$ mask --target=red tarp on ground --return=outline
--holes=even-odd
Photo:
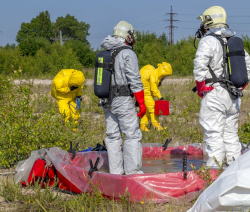
[[[134,202],[149,201],[153,200],[156,203],[162,203],[170,200],[180,202],[184,199],[187,201],[191,201],[199,194],[203,187],[204,181],[198,178],[198,176],[192,171],[187,171],[187,180],[183,180],[183,172],[156,174],[145,174],[121,175],[117,175],[106,173],[108,170],[108,160],[106,152],[79,152],[73,160],[70,159],[70,155],[65,151],[55,147],[48,150],[42,150],[46,152],[45,159],[51,161],[57,171],[57,175],[58,179],[67,190],[77,193],[89,192],[93,191],[93,185],[105,196],[113,198],[119,198],[119,195],[124,195],[126,188],[130,194],[130,201]],[[175,147],[170,147],[164,152],[162,147],[143,145],[143,157],[157,157],[169,154],[190,155],[202,155],[202,149],[198,146],[190,145]],[[89,160],[91,158],[94,164],[98,156],[100,159],[97,169],[100,171],[92,173],[91,184],[88,175],[88,170],[90,169]],[[216,175],[217,171],[211,170],[213,180],[216,179]],[[39,155],[43,155],[40,152]]]
[[[180,155],[203,155],[203,153],[202,149],[196,146],[192,145],[185,145],[187,146],[169,147],[164,151],[163,152],[163,147],[151,146],[143,146],[143,157],[158,157],[171,154]]]

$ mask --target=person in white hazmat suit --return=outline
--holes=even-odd
[[[132,49],[133,44],[135,43],[134,30],[131,24],[130,24],[125,21],[120,21],[115,27],[112,36],[109,36],[104,39],[101,45],[102,48],[112,51],[123,46],[129,46],[131,49],[124,49],[118,53],[119,54],[115,57],[114,72],[114,78],[112,81],[112,85],[117,85],[121,86],[128,85],[131,91],[134,95],[139,105],[140,113],[137,113],[131,96],[118,96],[113,99],[110,107],[108,108],[102,107],[105,114],[106,130],[107,137],[106,137],[105,141],[107,149],[109,162],[109,171],[113,174],[142,174],[141,168],[142,164],[142,147],[140,142],[142,138],[142,134],[139,126],[138,117],[142,118],[146,111],[146,107],[144,101],[144,96],[143,85],[141,81],[137,56]],[[124,144],[122,149],[122,140],[121,131],[125,136]]]
[[[209,66],[218,79],[221,75],[223,78],[223,69],[222,65],[223,61],[223,49],[219,39],[214,36],[210,36],[215,34],[227,42],[227,38],[234,36],[236,33],[227,26],[226,21],[227,18],[225,10],[221,7],[217,6],[213,6],[204,11],[204,12],[198,19],[202,21],[201,28],[204,36],[199,42],[194,62],[194,68],[193,72],[198,94],[202,98],[201,101],[199,116],[199,121],[203,135],[203,139],[206,145],[206,151],[208,155],[207,166],[218,166],[214,160],[214,156],[221,165],[226,155],[226,162],[230,164],[241,155],[241,145],[238,136],[238,120],[241,102],[240,96],[236,99],[230,98],[229,92],[220,85],[220,83],[214,83],[211,87],[211,83],[206,84],[205,80],[213,78],[209,70]],[[248,81],[250,77],[250,59],[248,54],[245,50],[245,59],[247,68]]]

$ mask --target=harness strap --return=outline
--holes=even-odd
[[[223,52],[223,61],[222,65],[223,69],[223,73],[218,79],[210,66],[208,66],[210,74],[212,75],[212,78],[208,79],[205,80],[205,83],[215,83],[219,82],[221,86],[222,87],[228,91],[231,98],[235,100],[236,99],[243,96],[242,91],[242,90],[236,88],[230,80],[229,75],[229,74],[226,68],[227,62],[227,57],[236,56],[243,56],[245,55],[245,51],[236,51],[228,53],[227,52],[227,44],[222,38],[215,34],[210,34],[207,36],[212,36],[218,39],[220,42],[222,46]],[[192,89],[194,93],[195,92],[196,92],[196,87]],[[223,76],[224,73],[224,78]]]
[[[112,53],[112,57],[115,58],[119,53],[121,51],[125,49],[129,49],[133,51],[134,51],[134,49],[128,46],[122,46],[122,47],[115,49]]]
[[[222,46],[223,54],[223,62],[222,64],[224,76],[226,80],[229,80],[229,75],[226,69],[227,59],[227,43],[219,36],[215,34],[210,34],[207,36],[212,36],[218,39]]]
[[[110,85],[110,89],[109,93],[108,102],[106,103],[106,107],[109,107],[111,104],[114,98],[118,96],[131,96],[131,92],[129,86],[127,85],[120,86],[116,84],[115,76],[115,72],[113,67],[112,73],[111,76]],[[125,49],[131,49],[129,50],[134,51],[133,48],[132,48],[128,46],[122,46],[122,47],[115,49],[114,50],[112,53],[113,62],[113,66],[114,68],[115,62],[115,58],[119,53],[120,52]],[[112,79],[114,79],[115,85],[116,86],[112,86]]]
[[[226,54],[228,56],[226,57],[239,56],[245,56],[245,51],[244,50],[240,50],[238,51],[233,51]]]
[[[112,63],[100,63],[96,61],[95,63],[95,67],[102,68],[109,70],[112,70],[114,66]]]
[[[125,85],[121,86],[112,86],[112,90],[113,94],[114,97],[121,96],[131,96],[131,91],[128,86],[129,85]]]

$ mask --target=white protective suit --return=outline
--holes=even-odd
[[[131,96],[119,96],[114,98],[110,108],[103,108],[105,114],[106,128],[106,132],[107,136],[105,142],[107,147],[109,163],[109,171],[113,174],[133,174],[139,174],[144,173],[141,171],[142,161],[142,147],[140,142],[142,138],[142,134],[140,130],[139,125],[136,108],[135,107]],[[124,49],[116,56],[114,70],[115,68],[115,77],[116,83],[120,86],[129,84],[132,94],[143,90],[143,86],[139,72],[138,60],[136,54],[132,51],[128,49]],[[104,39],[101,45],[106,50],[112,50],[126,45],[120,39],[109,36]],[[121,131],[125,136],[124,144],[122,149],[122,140]],[[114,86],[114,81],[112,83]]]
[[[250,208],[250,183],[249,179],[250,171],[250,162],[249,164],[250,156],[250,150],[233,162],[226,170],[224,170],[221,174],[208,188],[206,188],[193,205],[187,212],[215,212],[224,211],[224,212],[228,211],[232,212],[234,211],[249,212]]]
[[[211,91],[207,92],[201,100],[201,104],[199,116],[199,122],[202,130],[204,143],[207,145],[206,151],[208,155],[207,166],[217,166],[213,158],[216,157],[220,165],[226,155],[228,165],[232,163],[234,157],[235,159],[241,155],[241,145],[238,136],[238,121],[241,99],[233,100],[230,97],[228,91],[221,87],[219,83],[211,85],[215,88]],[[195,80],[200,82],[212,78],[208,68],[208,64],[218,78],[223,74],[223,69],[222,65],[223,59],[223,51],[222,46],[219,40],[213,36],[205,36],[200,40],[194,61],[194,76]],[[223,37],[222,33],[235,35],[232,30],[225,28],[219,29],[221,28],[213,29],[206,34],[210,34],[212,30],[216,34]],[[245,50],[245,57],[248,73],[248,79],[250,79],[250,59],[248,54]]]

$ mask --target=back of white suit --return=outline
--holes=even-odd
[[[208,157],[207,166],[217,166],[214,160],[214,156],[221,165],[225,156],[229,165],[234,160],[241,155],[241,145],[238,136],[238,120],[240,109],[241,101],[240,97],[235,100],[232,100],[227,90],[221,87],[221,85],[217,82],[212,85],[214,89],[206,93],[202,99],[199,116],[199,121],[203,134],[203,140],[207,146],[206,150]],[[194,62],[194,71],[193,71],[195,80],[200,82],[212,78],[208,66],[210,66],[217,78],[224,77],[222,64],[223,62],[223,50],[221,44],[217,37],[210,35],[212,32],[221,37],[221,29],[211,29],[212,31],[208,31],[205,37],[202,38],[199,43]],[[250,79],[250,58],[247,52],[245,50],[245,57],[248,73],[248,79]],[[226,38],[221,38],[225,41],[226,41]]]

